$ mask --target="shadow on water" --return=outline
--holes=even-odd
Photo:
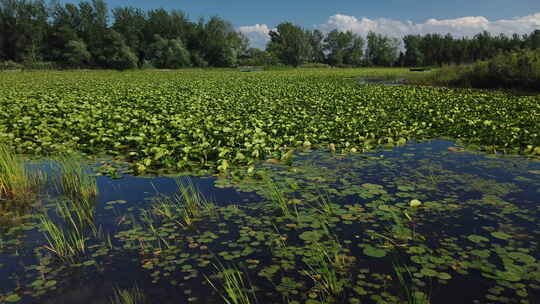
[[[72,264],[60,262],[43,247],[45,240],[34,219],[3,233],[0,246],[0,297],[22,303],[109,303],[114,289],[139,286],[151,303],[218,303],[223,302],[207,281],[219,282],[212,264],[239,265],[258,289],[259,303],[278,303],[290,300],[302,303],[403,303],[406,286],[428,296],[432,303],[538,303],[540,283],[540,224],[540,162],[515,156],[495,156],[464,151],[447,140],[433,140],[376,152],[337,155],[320,151],[298,152],[291,164],[260,163],[255,174],[238,174],[233,178],[199,177],[143,177],[125,176],[119,180],[98,175],[96,182],[99,190],[94,211],[100,237],[89,237],[86,255]],[[208,200],[217,206],[213,210],[201,205],[188,210],[184,205],[156,205],[155,196],[169,197],[178,193],[180,184],[189,182]],[[312,261],[320,250],[333,257],[336,279],[334,289],[325,286],[324,260]],[[393,265],[397,259],[412,269],[405,287],[399,284]],[[285,205],[278,206],[269,191],[268,179],[273,181]],[[45,205],[53,212],[54,198],[48,198]],[[417,200],[421,205],[412,208],[412,200]],[[311,277],[305,274],[316,270],[317,274]],[[321,203],[321,197],[326,197],[329,204]]]

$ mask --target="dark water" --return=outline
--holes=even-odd
[[[292,228],[290,220],[278,216],[265,205],[266,178],[272,179],[286,195],[313,206],[316,197],[323,193],[339,210],[340,216],[330,217],[333,230],[356,261],[348,271],[346,290],[333,302],[346,304],[351,299],[360,299],[364,303],[403,301],[402,291],[396,283],[391,256],[400,255],[405,263],[416,268],[415,274],[435,270],[442,277],[411,277],[409,284],[418,279],[433,303],[539,303],[540,267],[540,230],[540,162],[516,156],[496,156],[460,151],[448,151],[455,145],[451,141],[437,140],[432,142],[414,143],[386,151],[342,156],[318,151],[298,153],[291,165],[260,163],[256,176],[247,175],[228,179],[212,177],[150,178],[126,176],[120,179],[97,176],[99,194],[95,211],[95,222],[111,239],[113,247],[104,254],[97,254],[84,259],[96,261],[95,265],[73,267],[57,261],[47,250],[34,251],[47,243],[31,218],[27,223],[28,228],[2,235],[3,242],[20,239],[21,245],[0,245],[0,300],[15,292],[23,297],[20,303],[109,303],[114,288],[129,288],[138,285],[150,303],[221,303],[219,297],[208,284],[204,276],[215,272],[211,264],[220,261],[219,254],[249,248],[254,250],[227,260],[227,254],[221,255],[228,263],[248,265],[250,259],[259,263],[245,271],[258,289],[259,303],[287,302],[283,298],[296,299],[302,303],[308,300],[307,293],[317,293],[312,281],[301,274],[306,268],[302,262],[310,248],[302,240],[302,232],[320,229],[312,219],[318,215],[305,210],[305,223]],[[151,207],[156,196],[171,196],[178,192],[179,182],[189,180],[206,198],[224,210],[218,219],[205,219],[193,229],[167,228],[165,219],[155,221],[159,230],[182,248],[153,248],[125,249],[129,243],[121,233],[130,230],[132,226],[123,224]],[[257,275],[267,266],[289,261],[268,244],[268,234],[276,230],[288,236],[289,251],[298,251],[289,258],[295,269],[282,268],[272,282]],[[400,241],[393,230],[396,226],[389,213],[380,208],[380,204],[400,207],[415,218],[407,226],[426,239]],[[384,240],[370,234],[371,230],[405,244],[386,251],[386,258],[374,258],[363,253],[363,245],[383,245]],[[419,199],[423,205],[416,214],[407,207],[411,199]],[[55,281],[54,286],[46,288],[31,286],[38,280]],[[466,240],[469,235],[480,235],[490,240],[477,243]],[[89,245],[96,245],[89,255],[102,248],[104,240],[90,240]],[[493,238],[493,232],[505,232],[511,239]],[[387,293],[402,299],[388,297],[378,300],[372,296]],[[240,215],[226,208],[237,204],[242,211]],[[411,253],[411,246],[431,253]],[[369,269],[364,280],[355,278],[364,274],[359,269]],[[157,266],[150,269],[140,267],[150,262]],[[215,241],[203,236],[210,233],[217,235]],[[489,258],[470,258],[488,252]],[[294,283],[284,284],[283,277],[291,278]],[[428,259],[419,264],[413,256]],[[40,263],[49,268],[44,270],[35,269]],[[366,295],[358,291],[360,287],[368,291]],[[451,274],[451,279],[444,278],[446,273]],[[126,201],[110,205],[111,201]],[[362,208],[358,212],[350,208]]]

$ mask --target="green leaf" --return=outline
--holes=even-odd
[[[499,239],[503,240],[507,240],[511,238],[511,235],[509,235],[503,232],[492,232],[491,235],[496,238]]]
[[[385,257],[387,253],[387,251],[383,249],[377,248],[370,245],[364,247],[363,252],[366,255],[370,257],[379,258]]]

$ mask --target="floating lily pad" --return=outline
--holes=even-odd
[[[471,241],[475,243],[489,242],[489,239],[485,237],[478,235],[469,235],[467,238]]]
[[[363,252],[365,255],[376,258],[381,258],[385,256],[386,256],[387,252],[386,250],[379,248],[374,247],[370,245],[369,245],[365,247],[364,246]]]
[[[499,239],[503,240],[507,240],[511,238],[511,235],[509,235],[503,232],[497,231],[499,232],[492,232],[491,235],[496,238]]]
[[[21,299],[21,297],[17,294],[12,294],[8,296],[4,299],[7,303],[15,303],[20,301]]]

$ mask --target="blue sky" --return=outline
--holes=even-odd
[[[379,18],[386,18],[405,21],[410,20],[416,23],[423,22],[429,18],[444,19],[450,19],[467,16],[483,16],[490,20],[529,15],[540,12],[540,0],[394,0],[341,0],[330,1],[314,0],[306,1],[290,0],[255,1],[251,0],[199,0],[195,1],[163,0],[136,0],[132,1],[120,0],[106,0],[110,8],[121,6],[133,6],[147,9],[163,7],[169,9],[182,9],[193,19],[203,16],[219,15],[230,21],[236,26],[263,24],[274,26],[282,21],[291,21],[300,25],[308,27],[326,22],[328,17],[339,13],[358,17]]]

